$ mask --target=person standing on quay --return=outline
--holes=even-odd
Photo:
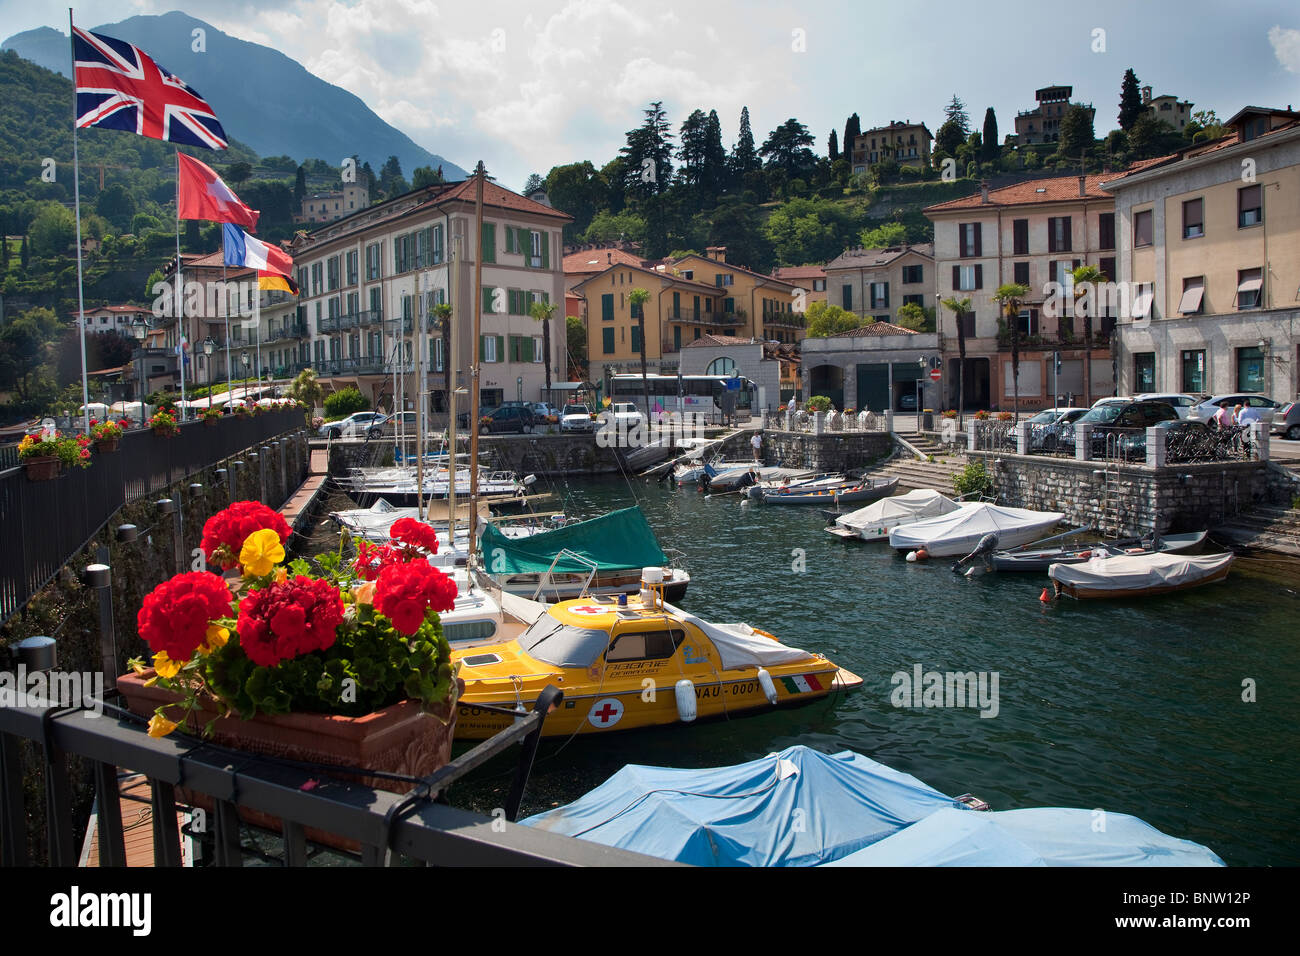
[[[761,461],[761,450],[762,440],[761,433],[755,432],[751,439],[751,446],[755,463]]]

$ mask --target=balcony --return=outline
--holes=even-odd
[[[384,374],[390,370],[383,359],[379,357],[360,356],[362,357],[333,359],[325,360],[315,363],[320,376],[352,375],[365,375]]]
[[[684,323],[699,324],[709,326],[738,326],[743,324],[745,320],[745,312],[737,312],[705,311],[690,309],[669,310],[666,321]]]
[[[783,312],[777,313],[763,313],[762,320],[764,325],[772,325],[789,328],[805,328],[806,320],[802,313]]]
[[[381,324],[383,320],[382,310],[367,310],[358,313],[360,327],[368,327],[374,325]]]
[[[1019,347],[1020,352],[1048,350],[1055,351],[1082,350],[1084,346],[1081,332],[1074,334],[1067,329],[1054,333],[1045,333],[1029,335],[1020,334]],[[1101,328],[1093,328],[1091,347],[1093,351],[1103,351],[1110,349],[1112,332]],[[1010,333],[1000,327],[997,336],[997,346],[999,351],[1011,351]]]
[[[336,332],[340,330],[340,316],[332,316],[328,317],[321,317],[317,319],[317,333],[323,333]]]
[[[284,340],[293,339],[302,339],[308,337],[308,327],[304,324],[295,324],[270,332],[264,341],[268,343]]]

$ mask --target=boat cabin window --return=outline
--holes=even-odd
[[[449,643],[453,643],[475,640],[482,640],[492,638],[496,632],[496,622],[491,619],[451,622],[442,622],[443,635]]]
[[[605,657],[607,663],[642,660],[658,660],[672,657],[686,636],[681,630],[662,631],[624,632],[616,637],[607,650]]]
[[[539,618],[517,639],[521,649],[537,660],[561,667],[589,667],[597,660],[608,644],[609,636],[607,631],[581,628],[564,624],[547,614]]]

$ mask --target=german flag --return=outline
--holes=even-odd
[[[283,290],[295,296],[300,294],[299,288],[295,281],[289,276],[274,272],[258,271],[258,286],[260,290]]]

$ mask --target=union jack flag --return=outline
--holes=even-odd
[[[224,130],[208,103],[194,90],[156,63],[141,50],[126,42],[73,27],[74,59],[78,128],[97,127],[122,130],[174,143],[214,149],[226,149],[228,144]]]

